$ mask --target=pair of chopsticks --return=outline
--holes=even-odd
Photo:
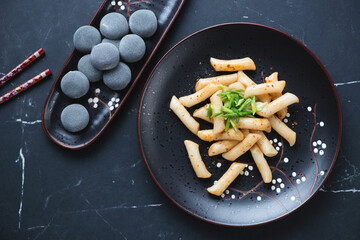
[[[19,86],[4,95],[0,97],[0,104],[5,102],[15,96],[24,91],[46,77],[50,75],[51,75],[49,68]],[[2,77],[0,79],[0,86],[1,86],[11,79],[13,77],[20,72],[37,59],[42,55],[45,53],[43,49],[41,47],[39,50],[34,53],[21,63],[8,73]]]

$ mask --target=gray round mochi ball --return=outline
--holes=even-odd
[[[144,40],[142,38],[135,34],[129,34],[124,37],[121,40],[119,45],[119,49],[121,57],[123,60],[129,63],[137,62],[138,61],[144,56],[146,48]]]
[[[83,53],[90,53],[93,47],[101,42],[101,35],[99,31],[95,28],[91,26],[86,25],[81,27],[77,29],[73,37],[73,41],[75,48],[79,51]]]
[[[130,16],[129,21],[129,25],[131,32],[140,36],[144,38],[150,37],[156,32],[157,28],[157,18],[155,14],[150,10],[148,10],[142,9],[144,10],[139,10],[135,12]]]
[[[128,23],[126,19],[122,14],[114,12],[106,14],[101,20],[100,25],[100,31],[103,36],[110,39],[115,39],[113,40],[119,39],[128,33],[129,29]]]
[[[91,52],[91,62],[94,67],[99,70],[109,70],[117,66],[120,60],[119,51],[115,46],[110,43],[100,43],[93,48]]]
[[[72,104],[64,108],[61,114],[61,122],[63,126],[67,131],[72,132],[78,132],[82,130],[88,125],[89,121],[89,114],[86,108],[83,106],[79,104]]]
[[[61,88],[64,94],[70,98],[75,99],[77,99],[83,96],[88,92],[89,88],[89,81],[85,75],[82,72],[78,71],[71,71],[66,74],[63,77],[61,81]]]
[[[120,40],[115,40],[104,38],[102,41],[102,43],[110,43],[114,45],[117,49],[119,48]],[[120,52],[119,53],[120,55]]]
[[[103,80],[106,86],[107,86],[111,89],[116,91],[124,89],[129,83],[131,80],[131,71],[129,67],[124,63],[120,62],[117,67],[111,70],[107,71],[104,72],[103,76]]]
[[[77,66],[79,71],[83,73],[88,79],[91,82],[95,82],[99,81],[102,77],[102,72],[94,67],[91,62],[91,58],[89,53],[88,55],[83,56],[79,61]]]

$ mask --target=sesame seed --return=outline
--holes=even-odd
[[[274,186],[275,185],[271,186],[271,190],[273,190],[273,191],[277,188]]]
[[[304,176],[300,179],[304,182],[306,181],[306,177]]]
[[[270,143],[273,144],[273,140],[270,140]]]
[[[289,160],[286,156],[284,159],[285,164],[286,163],[290,162],[289,161]]]
[[[229,194],[229,190],[225,190],[225,194]]]
[[[88,103],[92,103],[93,101],[92,97],[91,99],[90,97],[88,100]]]
[[[278,141],[276,137],[273,141],[275,142],[273,143],[277,143]]]
[[[299,180],[298,178],[296,181],[297,184],[300,184],[301,182],[300,178]]]
[[[221,198],[224,198],[225,196],[225,194],[223,192],[221,195]]]
[[[281,149],[277,146],[276,149],[278,151]]]
[[[261,196],[257,196],[257,200],[260,201],[261,201]]]
[[[319,153],[320,155],[324,155],[324,151],[322,150],[320,150]]]
[[[253,166],[248,166],[248,168],[251,172],[253,170]]]
[[[95,108],[99,107],[97,106],[99,105],[95,103],[93,106]]]
[[[318,153],[318,149],[316,148],[314,148],[314,153]]]
[[[322,141],[321,140],[317,140],[317,144],[320,145],[322,144]]]
[[[324,175],[324,171],[322,171],[321,170],[320,175]]]
[[[288,119],[285,118],[283,121],[286,123],[288,123]]]
[[[295,201],[295,196],[291,196],[291,201]]]
[[[290,117],[290,113],[286,113],[286,117]]]
[[[310,113],[312,110],[313,109],[309,106],[308,105],[307,109]]]
[[[326,149],[327,145],[324,143],[322,143],[321,147],[324,149]]]
[[[296,172],[292,172],[292,176],[295,177],[296,177],[297,173],[296,175]]]
[[[93,100],[94,103],[98,103],[99,100],[96,96]]]
[[[285,186],[284,182],[283,184],[282,182],[280,185],[280,188],[284,188]]]
[[[280,188],[276,188],[276,192],[279,193],[281,192],[281,189]]]
[[[234,194],[230,196],[232,197],[230,198],[235,199],[235,195]]]
[[[276,184],[276,180],[274,178],[272,181],[272,184]]]
[[[220,168],[222,164],[219,162],[215,165],[219,168]]]
[[[277,182],[280,183],[282,182],[282,179],[281,178],[277,178]]]
[[[244,174],[246,175],[244,176],[247,176],[249,175],[249,172],[247,171],[246,170]]]
[[[282,145],[281,141],[280,143],[279,141],[278,146],[281,147]]]
[[[318,146],[317,145],[316,141],[314,141],[313,144],[314,147]]]
[[[325,125],[323,121],[322,120],[319,124],[321,128],[322,127]]]

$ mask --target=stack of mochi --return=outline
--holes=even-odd
[[[154,13],[149,10],[138,10],[131,15],[128,22],[126,18],[121,14],[115,12],[109,13],[102,18],[99,30],[91,26],[81,26],[75,33],[73,37],[74,46],[80,52],[85,54],[79,61],[77,66],[78,70],[69,72],[65,74],[60,83],[62,91],[66,96],[72,99],[78,99],[84,96],[89,90],[91,82],[96,82],[102,79],[105,85],[115,91],[123,90],[131,80],[131,71],[127,64],[130,64],[141,60],[145,54],[146,48],[143,38],[149,38],[157,31],[157,19]],[[63,109],[61,116],[61,121],[64,128],[70,132],[78,132],[84,129],[89,123],[89,114],[86,108],[79,104],[71,104]]]

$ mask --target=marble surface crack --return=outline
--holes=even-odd
[[[37,124],[42,122],[42,120],[28,121],[26,121],[21,119],[17,119],[14,121],[19,122],[20,122],[25,125],[32,125]]]
[[[123,204],[121,205],[113,206],[104,208],[100,208],[96,209],[97,208],[91,209],[84,209],[73,211],[67,212],[63,212],[67,214],[79,213],[83,213],[97,211],[106,211],[118,209],[132,209],[143,208],[147,208],[160,207],[164,205],[164,203],[150,203],[152,204],[140,205],[129,205],[127,206]]]
[[[360,83],[360,81],[348,81],[350,82],[338,83],[334,83],[334,84],[336,87],[339,86],[347,85],[356,84]]]
[[[19,158],[17,159],[21,159],[22,176],[21,185],[21,193],[19,206],[18,215],[18,229],[22,228],[21,227],[21,219],[22,215],[23,201],[24,192],[25,174],[25,158],[22,151],[22,148],[20,148],[19,154]]]
[[[323,192],[338,193],[360,193],[360,189],[354,189],[356,188],[349,189],[345,189],[333,190],[329,190],[322,188],[321,188],[318,190]]]
[[[83,180],[84,179],[80,179],[76,184],[68,186],[62,189],[56,191],[50,194],[46,197],[44,205],[44,209],[46,209],[51,198],[55,195],[59,193],[64,193],[66,191],[76,187],[80,186]]]
[[[285,30],[289,33],[292,32],[284,26],[273,20],[265,16],[264,15],[264,14],[256,10],[252,9],[248,7],[244,7],[248,10],[255,13],[260,16],[262,16],[268,21],[272,23],[274,23],[280,27]]]
[[[94,209],[95,212],[98,217],[105,223],[109,226],[112,232],[117,232],[126,240],[128,239],[123,235],[123,233],[121,232],[116,228],[108,221],[106,220],[102,214],[101,215],[97,209]],[[81,195],[85,201],[90,207],[94,208],[94,207],[87,198],[86,199],[82,193]]]

